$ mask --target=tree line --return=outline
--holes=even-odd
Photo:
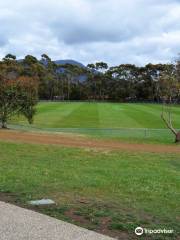
[[[162,89],[166,88],[165,83],[163,80],[166,77],[170,79],[177,79],[179,62],[175,64],[148,64],[144,67],[140,67],[130,64],[121,64],[121,65],[109,68],[107,64],[103,62],[98,62],[94,64],[89,64],[84,68],[74,65],[68,64],[62,65],[58,65],[51,61],[51,59],[45,55],[40,62],[45,64],[47,73],[41,78],[40,83],[39,95],[40,99],[53,100],[73,100],[118,101],[124,102],[139,101],[161,102],[163,93]],[[179,93],[175,96],[173,96],[173,100],[179,102]]]
[[[140,67],[130,64],[122,64],[118,66],[110,67],[104,62],[98,62],[94,64],[88,64],[87,67],[82,67],[77,65],[65,64],[61,65],[54,62],[44,53],[39,61],[33,56],[28,55],[22,60],[17,61],[15,55],[8,54],[0,63],[0,74],[3,75],[7,78],[15,78],[18,76],[24,76],[35,79],[38,83],[38,97],[42,100],[88,100],[111,101],[144,101],[161,102],[163,97],[163,89],[168,88],[168,81],[164,81],[165,78],[170,79],[176,79],[179,74],[179,60],[174,64],[148,64],[144,67]],[[179,92],[176,91],[176,95],[173,95],[173,101],[180,101]]]

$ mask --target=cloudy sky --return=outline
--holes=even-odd
[[[180,51],[180,0],[32,0],[28,1],[22,0],[0,0],[0,58],[8,53],[12,53],[21,59],[24,55],[31,54],[40,57],[42,53],[46,53],[53,59],[75,59],[85,64],[97,61],[105,61],[112,65],[123,63],[133,63],[141,65],[151,62],[171,62],[177,55]]]

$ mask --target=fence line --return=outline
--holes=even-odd
[[[149,100],[145,101],[124,101],[108,100],[92,100],[94,99],[88,100],[67,100],[51,99],[53,100],[40,99],[39,102],[53,102],[68,103],[82,103],[80,102],[85,103],[120,103],[118,104],[127,103],[135,103],[142,104],[140,103],[145,104],[147,103],[152,104],[161,104],[163,103],[159,101],[159,102]]]
[[[133,139],[149,139],[157,141],[165,142],[173,139],[173,135],[170,131],[169,129],[160,129],[140,128],[44,128],[31,126],[10,124],[9,127],[16,130],[36,131],[50,133],[65,133],[82,134],[91,136],[116,138]]]
[[[30,125],[28,126],[29,125],[17,124],[9,124],[7,125],[11,127],[9,128],[26,128],[47,130],[47,129],[50,130],[90,130],[94,131],[92,130],[99,131],[97,130],[102,131],[118,131],[125,130],[123,131],[132,130],[153,131],[169,131],[169,129],[165,128],[96,128],[92,127],[86,128],[79,128],[75,127],[69,128],[63,127],[65,128],[53,128],[39,127]],[[176,129],[179,130],[180,130],[180,129]]]

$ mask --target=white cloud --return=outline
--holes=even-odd
[[[42,53],[46,53],[51,57],[55,59],[70,58],[86,63],[98,60],[106,61],[111,64],[129,63],[141,64],[145,64],[149,62],[164,62],[171,61],[180,51],[180,1],[174,0],[161,0],[157,1],[153,0],[98,0],[94,1],[90,0],[33,0],[29,1],[19,0],[0,0],[0,58],[10,52],[22,57],[27,54],[31,54],[39,57]]]

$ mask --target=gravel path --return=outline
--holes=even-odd
[[[90,139],[90,138],[75,135],[61,134],[54,134],[40,133],[24,132],[8,130],[0,130],[0,140],[10,141],[15,142],[32,143],[43,144],[51,144],[64,146],[69,147],[92,148],[99,149],[114,150],[129,151],[142,152],[165,153],[180,153],[180,145],[175,145],[177,144],[171,145],[150,144],[130,143],[122,142],[118,141],[106,140],[101,139],[101,140]]]
[[[108,237],[76,226],[53,218],[47,216],[42,214],[25,209],[9,204],[0,201],[0,240],[113,240],[113,238]]]

